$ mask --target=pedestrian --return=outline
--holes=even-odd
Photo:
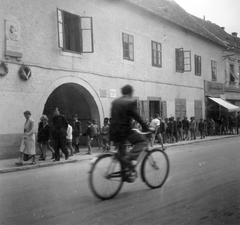
[[[64,115],[61,115],[58,109],[55,109],[54,114],[54,115],[52,118],[53,131],[52,135],[54,148],[55,156],[54,162],[59,161],[60,161],[60,148],[63,153],[64,153],[65,157],[65,160],[68,160],[69,156],[68,152],[66,148],[66,137],[67,133],[68,123]]]
[[[46,152],[48,148],[50,150],[52,154],[52,158],[50,159],[54,159],[54,151],[50,144],[50,127],[48,123],[48,118],[44,113],[40,119],[42,122],[42,129],[38,135],[38,136],[40,139],[40,144],[42,148],[42,153],[39,159],[41,161],[45,161],[46,159]]]
[[[177,117],[177,130],[178,140],[182,141],[183,140],[182,133],[182,120],[181,122],[180,117]]]
[[[178,137],[177,126],[177,122],[173,116],[170,118],[172,118],[173,126],[173,138],[175,138],[175,142],[178,142],[179,138]]]
[[[157,138],[159,142],[162,147],[162,150],[166,150],[166,147],[164,147],[163,143],[164,145],[163,138],[163,134],[164,134],[166,130],[165,129],[165,123],[163,122],[164,120],[160,117],[159,116],[160,124],[160,125],[157,132]]]
[[[154,116],[154,119],[151,120],[150,127],[154,129],[155,131],[152,135],[151,142],[150,146],[153,147],[155,143],[156,136],[158,135],[158,129],[160,125],[159,114],[156,113]]]
[[[67,150],[70,149],[70,153],[69,156],[73,156],[73,152],[74,152],[72,144],[72,126],[68,123],[67,133],[66,140],[66,146]]]
[[[108,120],[105,120],[104,118],[104,124],[101,130],[101,134],[103,147],[103,152],[108,151],[110,150],[109,141],[109,129]]]
[[[36,163],[35,158],[36,152],[35,145],[35,141],[34,126],[34,121],[31,117],[31,112],[29,111],[25,111],[24,114],[26,121],[24,125],[24,132],[21,143],[20,148],[20,158],[19,162],[14,163],[19,166],[23,165],[24,155],[28,155],[27,156],[28,161],[31,157],[32,159],[31,165],[35,165]]]
[[[238,112],[237,117],[237,129],[236,127],[237,131],[237,134],[239,134],[240,122],[240,112]]]
[[[167,127],[167,131],[168,135],[169,143],[173,143],[174,142],[173,137],[173,132],[174,130],[172,118],[169,118],[168,120]]]
[[[82,134],[82,136],[86,136],[87,138],[87,144],[88,150],[86,154],[91,155],[92,153],[91,142],[92,144],[93,139],[92,126],[92,122],[90,121],[87,122],[87,127],[86,131]]]
[[[198,129],[200,133],[200,139],[206,138],[205,137],[205,132],[204,134],[205,129],[205,125],[202,118],[201,117],[199,124],[198,125]]]
[[[204,121],[204,133],[205,137],[208,136],[209,136],[208,131],[208,124],[206,119],[204,119],[203,123]]]
[[[80,137],[82,134],[82,128],[81,123],[78,119],[78,115],[76,114],[74,114],[73,117],[73,124],[72,128],[73,130],[72,135],[73,137],[72,144],[74,148],[74,153],[79,153],[80,151]]]
[[[189,140],[189,122],[187,118],[187,116],[185,116],[182,122],[183,128],[183,134],[184,132],[183,136],[183,140]]]
[[[42,117],[41,117],[39,122],[38,125],[37,140],[37,146],[39,149],[41,154],[40,155],[39,159],[43,157],[42,141],[43,129],[43,124]]]
[[[192,117],[190,119],[189,127],[191,138],[191,140],[195,140],[196,138],[196,128],[197,128],[195,119],[196,118]]]
[[[101,144],[101,139],[100,141],[101,137],[100,130],[98,124],[97,125],[97,120],[95,119],[92,120],[91,128],[93,136],[93,140],[96,140],[97,143],[99,148],[98,150],[101,150],[102,145]]]

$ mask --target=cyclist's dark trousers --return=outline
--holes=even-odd
[[[148,145],[147,140],[145,136],[139,133],[133,131],[129,137],[128,140],[133,146],[133,147],[130,152],[129,155],[130,159],[136,160],[143,149],[147,148]]]

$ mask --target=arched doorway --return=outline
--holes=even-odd
[[[80,85],[76,83],[64,83],[55,88],[49,96],[44,106],[43,114],[44,114],[51,118],[53,114],[53,107],[58,106],[61,114],[65,115],[69,123],[72,124],[72,115],[77,114],[82,124],[83,132],[87,126],[86,124],[88,120],[97,119],[98,122],[100,122],[100,115],[98,107],[96,101],[92,95],[85,87]]]

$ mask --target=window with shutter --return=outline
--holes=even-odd
[[[133,35],[125,34],[127,33],[122,33],[123,49],[123,58],[127,60],[134,61],[134,39]]]
[[[191,70],[191,51],[184,51],[183,48],[177,48],[179,49],[175,49],[176,57],[176,71],[179,72],[183,73],[184,72],[190,72]]]
[[[211,60],[211,67],[212,81],[217,81],[217,62],[213,60]]]
[[[201,76],[201,56],[195,55],[194,59],[195,57],[195,75],[200,76]]]
[[[93,51],[93,34],[92,17],[81,17],[77,15],[70,13],[60,9],[57,9],[58,27],[58,45],[63,51],[67,51],[77,53],[92,53]]]

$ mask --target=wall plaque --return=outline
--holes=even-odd
[[[5,56],[7,59],[11,57],[16,57],[19,61],[22,57],[22,55],[20,47],[20,27],[19,23],[12,19],[7,19],[9,20],[5,20],[5,33],[6,37]]]

